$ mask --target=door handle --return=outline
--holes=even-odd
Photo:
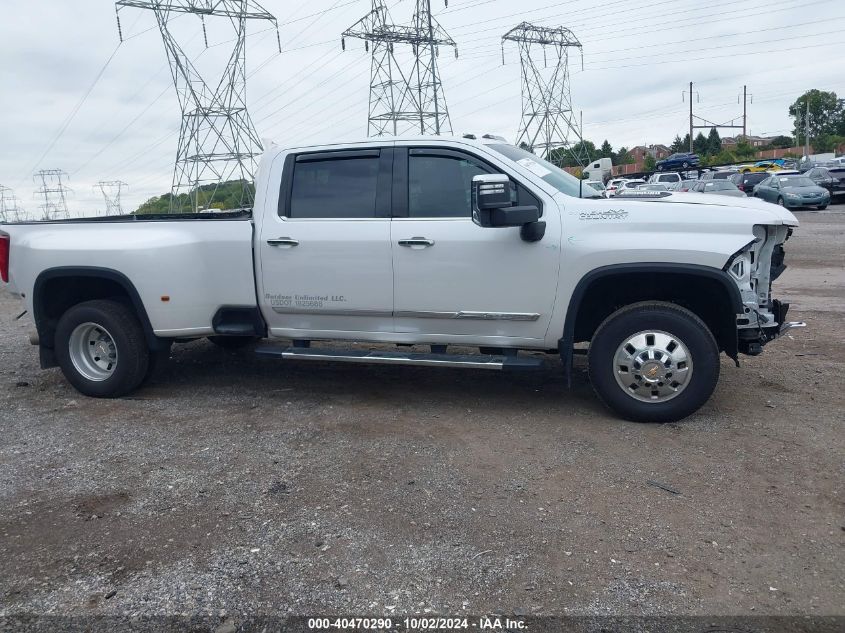
[[[299,241],[295,239],[287,237],[282,237],[274,239],[268,239],[267,244],[271,246],[284,247],[291,247],[299,245]]]
[[[399,240],[398,244],[401,246],[410,247],[422,247],[424,248],[433,246],[436,243],[432,240],[422,237],[414,237],[407,239]]]

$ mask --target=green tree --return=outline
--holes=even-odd
[[[755,156],[755,150],[747,141],[743,140],[737,144],[735,151],[735,155],[738,160],[747,160]]]
[[[643,171],[652,171],[656,170],[656,159],[651,155],[649,154],[645,156],[644,160]]]
[[[794,146],[794,141],[792,137],[780,135],[773,138],[769,144],[770,147],[784,149],[789,148]]]
[[[556,148],[550,152],[547,160],[554,163],[567,167],[579,167],[583,161],[584,166],[597,156],[597,151],[594,144],[588,140],[584,140],[573,145],[569,148]]]
[[[684,144],[684,140],[678,134],[676,136],[670,147],[672,153],[676,153],[683,152],[687,151],[688,147],[688,136],[686,144]]]
[[[141,214],[152,214],[169,213],[171,209],[183,212],[191,212],[193,195],[196,194],[198,205],[201,210],[206,209],[231,210],[241,208],[244,191],[244,182],[240,180],[234,180],[216,184],[203,185],[191,192],[191,197],[187,194],[180,194],[175,198],[169,193],[154,197],[143,203],[134,213]],[[246,184],[254,200],[255,189],[251,183]]]
[[[815,144],[815,140],[823,136],[830,136],[838,134],[845,134],[845,100],[839,99],[835,92],[821,91],[813,88],[800,96],[789,108],[789,115],[793,118],[795,129],[794,136],[798,139],[804,139],[807,127],[807,112],[809,103],[809,133],[811,144]]]
[[[702,155],[706,155],[708,152],[709,146],[707,138],[700,131],[693,141],[693,151],[697,154]]]
[[[619,149],[614,163],[620,165],[627,164],[631,164],[635,161],[628,151],[624,146]]]
[[[707,140],[707,153],[711,155],[717,155],[721,150],[721,139],[719,133],[715,127],[710,130]]]
[[[600,157],[605,158],[613,158],[613,149],[611,145],[608,140],[604,140],[599,151]]]

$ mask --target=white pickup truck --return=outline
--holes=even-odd
[[[516,370],[541,368],[548,353],[561,357],[561,380],[568,380],[576,344],[587,342],[590,379],[599,397],[620,416],[637,421],[673,421],[693,413],[708,400],[718,381],[721,351],[738,363],[739,353],[754,355],[788,328],[804,325],[785,321],[788,305],[772,298],[771,284],[784,268],[784,243],[798,223],[788,210],[754,199],[647,192],[641,197],[587,197],[579,181],[549,163],[498,138],[423,137],[284,149],[272,146],[261,159],[253,213],[121,217],[0,225],[0,272],[33,317],[42,368],[58,366],[80,393],[115,398],[140,386],[155,364],[167,357],[172,343],[204,337],[231,348],[268,338],[255,351],[281,359]]]

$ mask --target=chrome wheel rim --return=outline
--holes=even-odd
[[[69,356],[76,370],[88,380],[99,382],[106,380],[112,376],[117,366],[118,354],[112,335],[102,326],[92,322],[88,322],[78,325],[73,331],[69,340]]]
[[[642,402],[657,403],[669,401],[682,393],[689,383],[693,368],[691,355],[687,347],[678,337],[663,331],[650,330],[639,332],[629,337],[618,347],[614,359],[614,375],[619,386],[631,397]]]

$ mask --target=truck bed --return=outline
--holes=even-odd
[[[213,333],[212,319],[221,307],[253,307],[257,306],[253,262],[253,226],[249,210],[229,213],[139,215],[73,219],[49,222],[27,222],[0,225],[0,231],[11,236],[10,279],[12,292],[25,296],[28,310],[33,310],[32,297],[37,280],[45,276],[90,275],[96,271],[105,271],[124,278],[133,286],[146,309],[153,332],[160,337],[181,337],[204,336]]]

